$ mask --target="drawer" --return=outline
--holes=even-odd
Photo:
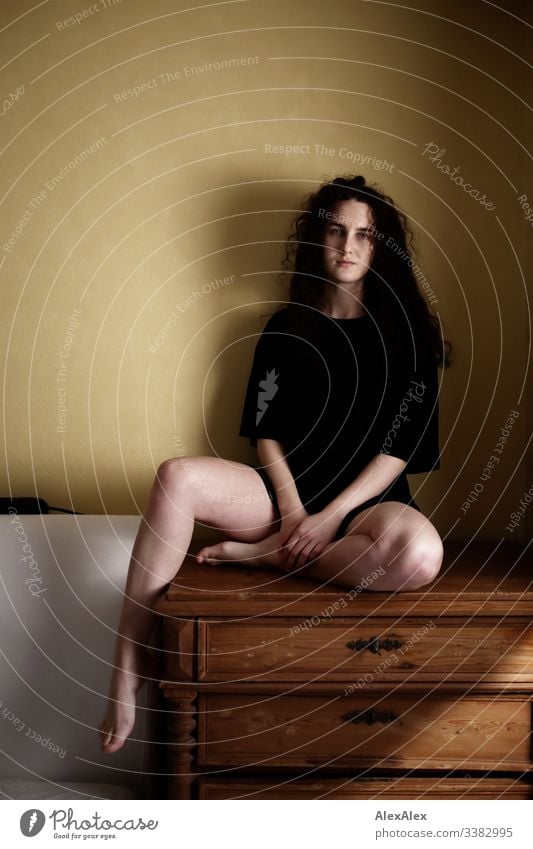
[[[531,704],[525,697],[517,695],[476,696],[447,693],[360,694],[343,698],[307,694],[301,689],[293,694],[280,696],[259,695],[253,691],[237,693],[198,693],[198,765],[252,765],[257,769],[280,766],[319,766],[324,769],[358,766],[385,768],[521,770],[530,768]]]
[[[533,682],[533,626],[530,619],[501,620],[488,617],[476,618],[476,624],[457,618],[444,617],[432,620],[417,618],[320,619],[315,617],[307,622],[271,618],[242,622],[200,620],[198,624],[198,680],[203,681],[337,681],[347,683],[350,693],[375,681],[437,681],[445,678],[450,681],[482,680],[496,682]]]
[[[429,799],[468,800],[489,800],[504,799],[525,800],[533,798],[533,785],[524,779],[475,777],[463,778],[425,777],[372,778],[353,779],[349,778],[333,778],[321,780],[297,779],[292,781],[287,775],[268,778],[249,778],[245,780],[201,777],[198,784],[198,798],[207,800],[252,799],[276,799],[285,800],[308,799],[344,799],[348,800],[367,799],[424,800]]]

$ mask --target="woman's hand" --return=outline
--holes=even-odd
[[[303,505],[287,510],[286,514],[282,511],[280,532],[280,541],[278,555],[280,564],[284,569],[288,552],[286,546],[288,541],[292,538],[295,531],[303,520],[309,516]]]
[[[324,511],[310,515],[304,510],[305,516],[301,517],[297,513],[295,519],[292,515],[282,522],[280,542],[280,562],[285,571],[292,571],[301,567],[307,562],[319,556],[327,545],[333,540],[340,523],[340,519]]]

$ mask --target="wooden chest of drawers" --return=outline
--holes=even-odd
[[[270,571],[227,566],[198,566],[189,558],[155,608],[164,616],[165,673],[161,686],[165,696],[168,752],[168,798],[401,798],[531,798],[533,782],[532,746],[533,642],[533,571],[526,550],[515,544],[448,544],[441,573],[430,587],[403,593],[352,592],[335,584],[324,585]]]

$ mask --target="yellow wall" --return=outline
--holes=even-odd
[[[134,513],[143,510],[157,464],[175,454],[213,454],[253,463],[256,453],[237,435],[245,384],[262,313],[287,296],[276,280],[290,220],[303,195],[337,173],[362,173],[392,195],[411,217],[418,234],[419,263],[437,298],[436,308],[455,347],[455,365],[443,375],[441,402],[442,469],[433,475],[410,478],[417,500],[447,537],[523,538],[533,526],[533,506],[512,533],[504,530],[533,479],[533,462],[519,462],[531,429],[532,401],[524,394],[529,337],[526,286],[526,239],[532,233],[516,197],[525,192],[533,207],[533,186],[526,179],[528,129],[525,107],[525,27],[517,22],[525,3],[506,3],[514,17],[486,4],[437,1],[426,5],[426,14],[379,2],[250,0],[212,4],[163,0],[86,3],[61,1],[33,4],[11,0],[1,3],[0,24],[4,58],[2,98],[18,93],[2,115],[1,269],[3,301],[1,324],[4,369],[6,466],[1,494],[38,494],[53,504],[89,513]],[[496,207],[490,212],[440,170],[423,151],[430,142],[445,150],[441,162],[455,168]],[[477,501],[466,511],[462,505],[481,478],[511,410],[519,412],[505,446]],[[267,146],[299,145],[301,150],[284,156]],[[223,64],[193,75],[188,69],[205,63]],[[68,410],[61,419],[60,398]]]

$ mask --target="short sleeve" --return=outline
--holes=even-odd
[[[406,461],[405,473],[413,474],[440,469],[438,404],[438,367],[434,357],[430,354],[424,356],[419,352],[415,366],[399,368],[395,373],[394,384],[385,405],[386,412],[379,451]]]
[[[280,312],[270,317],[256,345],[244,400],[239,435],[248,438],[252,447],[256,447],[258,438],[272,439],[284,443],[286,439],[287,427],[287,413],[285,401],[286,395],[286,385],[287,363],[283,353],[286,334]]]

